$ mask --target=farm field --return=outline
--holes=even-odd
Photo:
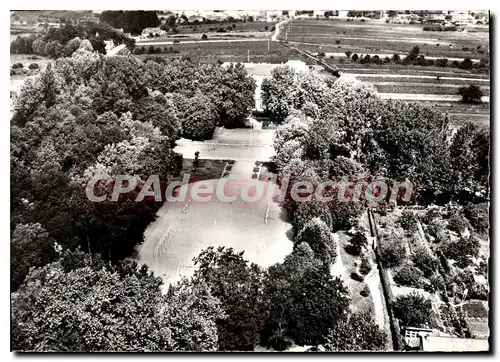
[[[250,62],[259,63],[273,63],[278,64],[286,62],[291,58],[297,59],[300,55],[295,51],[283,46],[278,43],[264,39],[260,41],[233,41],[215,42],[207,43],[203,42],[191,43],[183,43],[161,46],[160,47],[178,51],[178,53],[169,53],[155,54],[156,56],[167,57],[174,57],[189,56],[198,59],[203,62],[214,62],[218,60],[225,62],[248,62],[248,53],[250,56]],[[136,55],[143,59],[150,55]]]
[[[240,22],[223,24],[210,24],[188,25],[181,25],[175,26],[179,33],[180,34],[200,34],[210,32],[212,31],[210,29],[218,28],[222,28],[227,29],[228,26],[234,25],[233,30],[226,34],[232,34],[240,32],[269,32],[272,27],[276,25],[276,22],[255,21],[253,22]],[[268,30],[264,29],[268,26]]]
[[[373,23],[373,22],[362,23],[357,20],[351,22],[341,19],[317,20],[299,19],[291,22],[280,33],[279,40],[286,40],[292,44],[304,46],[304,50],[315,51],[339,51],[339,47],[343,51],[349,50],[354,52],[371,53],[383,52],[394,53],[406,53],[414,46],[419,46],[424,55],[439,57],[454,57],[461,58],[468,57],[476,59],[487,59],[489,47],[488,38],[479,36],[461,32],[435,32],[423,31],[423,25]],[[488,35],[488,29],[484,28],[485,32]],[[478,46],[483,53],[478,52]]]

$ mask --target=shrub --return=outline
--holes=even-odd
[[[471,85],[467,87],[460,87],[458,91],[458,95],[462,96],[462,102],[470,104],[475,103],[481,103],[483,94],[482,90],[476,85]]]
[[[477,232],[482,233],[487,233],[489,226],[489,212],[487,203],[477,204],[468,203],[463,210],[465,216],[469,221],[472,226]]]
[[[399,218],[398,217],[397,223],[405,230],[410,232],[414,232],[417,230],[418,220],[415,214],[409,210],[405,210]]]
[[[474,236],[470,235],[468,238],[462,237],[458,242],[451,242],[445,243],[441,245],[441,249],[443,254],[450,259],[458,260],[460,257],[469,256],[476,257],[478,256],[480,247],[479,242]]]
[[[366,284],[360,292],[360,295],[364,297],[368,297],[370,294],[370,290],[368,286]]]
[[[23,68],[23,64],[21,63],[16,63],[12,65],[12,69],[18,69]]]
[[[201,39],[204,40],[208,39],[208,36],[206,34],[202,34]]]
[[[473,69],[473,64],[470,58],[466,58],[459,64],[459,68],[469,70]]]
[[[358,54],[356,54],[356,53],[352,55],[351,58],[355,63],[357,61],[359,57]]]
[[[448,228],[453,231],[457,232],[459,234],[463,233],[468,226],[468,223],[466,219],[461,214],[457,213],[455,213],[449,218],[448,223]]]
[[[356,280],[354,281],[362,282],[364,280],[364,276],[360,274],[359,274],[356,272],[352,272],[350,275],[351,279]]]
[[[426,299],[421,295],[417,293],[409,293],[411,294],[398,296],[395,301],[393,308],[395,317],[401,321],[401,326],[424,327],[429,326],[431,322],[431,312],[432,306],[430,300]]]
[[[29,69],[39,69],[39,67],[37,63],[32,63],[29,65]]]
[[[435,61],[435,65],[440,67],[444,67],[447,66],[448,60],[447,58],[440,58]]]
[[[319,52],[318,55],[318,57],[325,57],[326,53],[325,55],[325,52],[321,51],[323,52]]]
[[[423,273],[425,277],[429,277],[434,274],[434,272],[438,269],[439,265],[439,260],[433,256],[429,250],[425,246],[421,246],[412,251],[412,260],[415,266],[417,266]]]
[[[352,52],[350,51],[346,51],[345,53],[348,59],[349,58],[350,58],[352,54]]]
[[[419,288],[421,288],[423,284],[422,281],[424,274],[421,270],[417,268],[412,265],[405,265],[395,273],[393,279],[398,285]]]
[[[406,259],[406,249],[401,240],[393,237],[392,239],[383,240],[380,246],[381,252],[381,261],[382,265],[386,268],[390,268],[395,267],[401,265],[402,261]]]
[[[362,275],[368,275],[372,268],[369,258],[365,255],[361,258],[361,262],[359,270]]]

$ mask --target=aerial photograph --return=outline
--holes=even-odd
[[[377,352],[491,352],[490,225],[490,14],[489,10],[254,10],[251,3],[240,5],[250,10],[182,10],[182,2],[165,10],[10,10],[10,235],[10,327],[10,352]]]

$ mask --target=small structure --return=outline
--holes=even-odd
[[[306,63],[300,60],[289,60],[283,65],[291,67],[293,69],[297,72],[309,71],[309,67],[306,64]]]

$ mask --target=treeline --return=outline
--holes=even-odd
[[[121,32],[104,23],[85,22],[76,25],[66,24],[58,28],[51,28],[47,31],[41,34],[34,34],[27,36],[19,36],[11,43],[10,52],[14,54],[37,54],[47,56],[54,58],[69,56],[80,46],[82,40],[88,40],[93,50],[106,55],[106,46],[103,40],[112,40],[116,44],[126,44],[131,51],[135,45],[135,40],[128,37]]]
[[[236,124],[246,117],[253,106],[255,83],[241,64],[224,68],[216,64],[206,65],[187,60],[176,60],[167,64],[150,60],[145,63],[131,57],[106,57],[79,48],[70,58],[63,58],[36,77],[27,79],[16,101],[11,129],[11,230],[24,241],[12,241],[12,248],[23,245],[19,254],[13,255],[11,262],[12,274],[11,289],[16,290],[22,282],[30,267],[42,266],[48,261],[44,257],[47,245],[58,244],[64,249],[80,248],[100,255],[104,260],[117,261],[129,256],[137,245],[143,242],[143,231],[154,218],[161,203],[146,198],[141,202],[134,202],[140,190],[134,190],[113,203],[109,198],[102,202],[92,202],[86,197],[85,188],[88,180],[95,174],[109,175],[109,180],[96,184],[95,191],[98,196],[112,189],[117,174],[138,175],[138,186],[150,175],[159,175],[160,179],[178,175],[182,167],[182,156],[172,151],[176,140],[182,137],[199,140],[211,138],[217,124],[229,126]]]
[[[374,89],[363,85],[357,81],[342,77],[336,82],[321,77],[314,72],[297,74],[289,67],[280,67],[273,71],[273,77],[263,80],[262,95],[264,107],[273,119],[284,124],[279,129],[275,142],[276,155],[275,160],[280,171],[298,180],[303,178],[315,184],[328,179],[338,179],[344,175],[355,178],[351,181],[374,179],[403,182],[407,180],[413,183],[412,203],[428,204],[432,203],[443,204],[453,201],[463,204],[467,202],[481,202],[488,199],[489,189],[489,131],[467,122],[451,136],[448,116],[431,107],[421,104],[379,99]],[[325,213],[330,216],[338,214],[338,207],[334,203]],[[287,203],[287,207],[293,211],[306,206]],[[351,210],[356,210],[355,205],[343,204]]]
[[[137,11],[123,11],[121,10],[117,11],[114,10],[110,11],[103,11],[100,16],[101,21],[106,23],[117,29],[123,29],[123,32],[132,34],[133,35],[140,35],[143,29],[150,27],[156,27],[160,25],[160,21],[157,15],[156,11],[145,11],[141,10]]]
[[[387,56],[383,58],[377,55],[372,56],[368,54],[364,55],[359,55],[350,51],[346,51],[345,53],[348,59],[361,64],[386,64],[391,63],[403,65],[433,66],[446,67],[453,67],[468,70],[483,70],[487,71],[489,68],[489,61],[482,59],[478,62],[474,62],[469,58],[465,58],[460,62],[455,60],[451,62],[446,58],[432,59],[426,59],[424,55],[420,53],[420,48],[416,46],[411,49],[411,50],[405,57],[401,57],[399,54],[395,54],[391,57]],[[317,54],[320,56],[325,56],[324,52]],[[462,49],[466,51],[470,49]]]

